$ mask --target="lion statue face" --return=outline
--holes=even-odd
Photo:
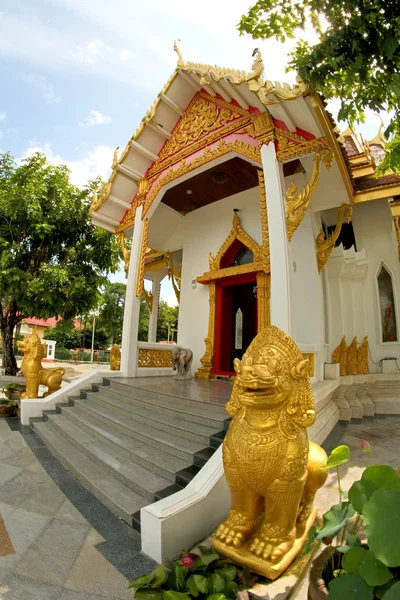
[[[38,347],[40,349],[41,342],[36,332],[31,330],[33,334],[24,336],[23,341],[17,341],[17,345],[20,350],[25,354],[30,353],[34,353]]]
[[[234,364],[240,404],[247,407],[262,410],[276,410],[285,407],[288,413],[307,422],[314,418],[313,402],[309,377],[309,362],[305,360],[295,344],[284,332],[275,327],[270,326],[258,334],[251,344],[241,360],[235,359]],[[296,401],[295,387],[301,390],[301,400]]]

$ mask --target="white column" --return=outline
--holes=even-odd
[[[270,258],[271,270],[271,291],[270,304],[271,324],[277,326],[288,334],[292,335],[290,307],[290,285],[289,252],[286,227],[286,213],[280,173],[280,166],[277,160],[274,145],[271,141],[268,145],[262,145],[261,154],[265,183],[268,217]]]
[[[142,233],[143,229],[142,212],[142,208],[140,205],[136,211],[132,240],[130,260],[127,283],[124,312],[121,357],[121,370],[126,377],[135,377],[137,370],[138,350],[137,346],[140,305],[140,298],[136,298],[136,286],[139,269]]]
[[[152,281],[152,298],[153,296],[152,311],[149,317],[148,342],[156,342],[157,329],[158,315],[159,302],[160,292],[160,286],[162,277],[160,272],[156,272]]]

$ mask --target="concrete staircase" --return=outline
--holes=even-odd
[[[123,520],[140,531],[140,508],[183,489],[212,455],[222,442],[228,426],[228,420],[223,406],[160,393],[141,388],[137,379],[103,379],[103,384],[92,384],[91,389],[80,390],[80,397],[68,397],[68,403],[56,405],[56,410],[43,412],[43,417],[30,419],[31,427],[53,453],[98,499]]]

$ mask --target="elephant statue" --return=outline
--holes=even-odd
[[[172,350],[172,363],[173,371],[176,373],[175,378],[177,380],[189,380],[192,378],[191,371],[191,367],[193,356],[193,352],[189,349],[183,348],[179,346],[175,346]]]

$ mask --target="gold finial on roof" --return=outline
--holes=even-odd
[[[173,48],[176,53],[177,53],[178,57],[177,67],[180,68],[182,68],[185,64],[185,62],[181,53],[178,47],[177,42],[179,42],[182,40],[178,39],[174,41],[174,45]]]
[[[113,159],[111,167],[113,169],[115,169],[118,163],[119,157],[118,150],[119,152],[119,147],[118,145],[114,151]]]
[[[252,54],[252,56],[254,59],[252,66],[252,71],[247,76],[245,80],[250,81],[254,79],[259,79],[262,75],[264,71],[264,67],[262,55],[259,48],[255,48]]]

